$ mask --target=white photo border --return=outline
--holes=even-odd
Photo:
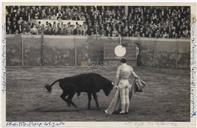
[[[125,1],[127,0],[117,1],[111,0],[106,3],[106,0],[97,1],[92,4],[93,0],[86,1],[82,0],[74,0],[72,3],[68,1],[56,0],[56,3],[44,0],[33,2],[33,0],[25,0],[21,1],[15,0],[4,0],[1,4],[1,27],[0,31],[1,39],[2,43],[0,43],[0,72],[1,70],[0,79],[0,97],[1,95],[0,110],[1,115],[0,118],[0,127],[16,128],[18,127],[23,128],[28,127],[42,127],[44,128],[49,127],[72,128],[93,128],[91,127],[98,128],[102,127],[109,128],[121,128],[119,127],[128,128],[184,128],[194,128],[196,125],[196,82],[197,84],[196,77],[197,73],[196,72],[196,54],[197,56],[196,47],[196,21],[197,3],[195,3],[195,0],[191,0],[187,1],[183,0],[170,1],[168,0],[163,2],[162,4],[157,0],[149,2],[145,1],[140,1],[136,3]],[[98,122],[94,121],[88,122],[52,122],[54,121],[48,122],[6,122],[6,68],[5,70],[6,62],[6,51],[5,28],[5,6],[8,5],[59,5],[57,4],[66,5],[96,5],[94,4],[101,5],[127,5],[134,6],[132,5],[147,6],[184,6],[191,6],[191,43],[190,47],[191,51],[190,66],[191,66],[190,71],[191,71],[190,82],[190,112],[190,122],[132,122]]]

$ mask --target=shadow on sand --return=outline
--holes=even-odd
[[[40,108],[36,108],[32,110],[32,111],[36,112],[34,111],[39,112],[78,112],[81,110],[79,109],[61,109],[49,108],[51,109],[46,108],[38,107]]]

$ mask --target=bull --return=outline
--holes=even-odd
[[[91,109],[91,98],[93,95],[96,105],[97,109],[99,109],[99,105],[97,95],[98,94],[95,94],[101,90],[103,90],[106,96],[108,96],[113,88],[113,82],[96,73],[85,73],[87,74],[82,74],[64,78],[56,80],[50,85],[45,85],[45,88],[50,92],[52,91],[52,87],[55,83],[59,82],[59,85],[63,92],[60,97],[68,104],[69,107],[71,105],[77,108],[77,106],[72,100],[73,96],[77,93],[77,94],[79,97],[81,92],[86,92],[88,96],[88,109]]]

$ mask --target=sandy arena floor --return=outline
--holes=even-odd
[[[92,110],[87,110],[87,95],[83,92],[80,97],[74,96],[73,101],[78,105],[78,109],[71,107],[69,108],[65,102],[60,98],[61,90],[57,84],[53,86],[53,90],[51,94],[47,92],[44,86],[46,83],[50,84],[56,79],[86,72],[96,72],[114,81],[116,67],[107,67],[85,68],[76,67],[64,68],[44,67],[24,68],[8,67],[6,75],[7,82],[6,99],[6,120],[9,121],[190,121],[190,74],[189,70],[164,69],[141,67],[136,67],[135,72],[148,84],[143,91],[145,92],[135,93],[130,106],[130,111],[128,115],[106,115],[103,111],[108,105],[112,98],[114,93],[114,89],[107,98],[101,90],[98,94],[97,93],[100,105],[100,110],[96,110],[94,101],[92,99]]]

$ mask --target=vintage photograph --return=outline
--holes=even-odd
[[[129,122],[137,121],[142,122],[146,121],[151,122],[190,122],[191,115],[190,92],[191,87],[190,82],[191,75],[190,71],[191,21],[191,6],[167,5],[134,5],[130,4],[120,5],[90,4],[71,5],[66,4],[47,4],[33,5],[8,4],[4,6],[5,17],[6,49],[6,121],[10,122],[15,121],[95,121],[110,122],[108,121],[120,122],[124,121]]]

